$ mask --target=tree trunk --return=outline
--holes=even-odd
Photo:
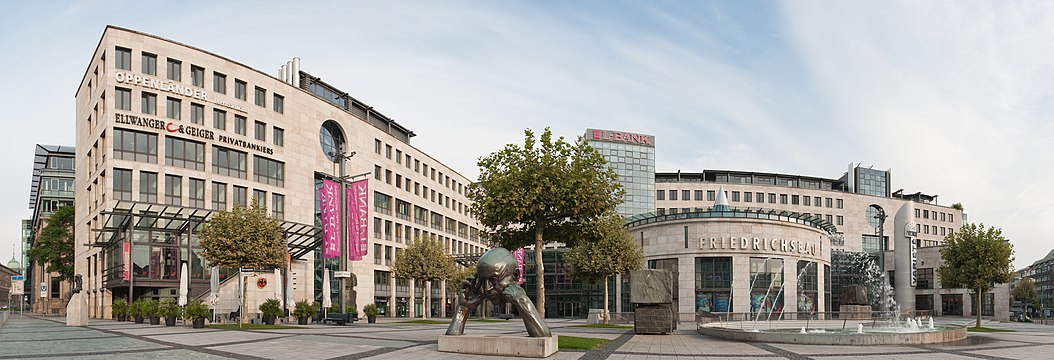
[[[609,324],[609,305],[608,278],[606,275],[604,278],[604,287],[603,306],[604,304],[603,311],[603,324]]]
[[[422,319],[428,319],[429,310],[430,304],[429,298],[430,290],[427,282],[425,288],[422,292],[423,296],[422,302],[423,304],[422,310],[423,314],[422,315]]]
[[[981,327],[981,319],[982,299],[983,299],[980,288],[978,288],[976,292],[977,296],[977,300],[976,321],[976,327],[979,328]]]
[[[545,293],[544,274],[543,257],[542,259],[543,242],[544,220],[538,220],[535,233],[535,245],[536,283],[537,293],[536,306],[539,313],[540,317],[544,322],[545,314]]]

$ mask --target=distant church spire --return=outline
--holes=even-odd
[[[713,207],[715,211],[730,211],[731,209],[727,198],[725,192],[722,185],[718,191],[715,203]]]

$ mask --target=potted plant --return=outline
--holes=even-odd
[[[356,306],[352,304],[348,304],[347,307],[347,312],[350,316],[350,318],[358,318]]]
[[[193,321],[193,328],[204,328],[205,324],[205,320],[210,316],[208,305],[201,300],[194,298],[190,302],[186,307],[184,314],[184,319]]]
[[[129,315],[133,316],[135,324],[142,324],[144,321],[144,317],[148,315],[146,312],[147,303],[148,301],[144,299],[136,299],[129,307]]]
[[[276,318],[284,315],[284,312],[280,305],[280,300],[271,298],[273,299],[267,299],[264,303],[259,306],[259,310],[260,310],[263,316],[263,320],[265,324],[270,325],[274,325]]]
[[[149,317],[150,321],[150,325],[160,325],[160,308],[158,300],[146,300],[143,304],[143,317]]]
[[[379,313],[379,311],[376,305],[371,303],[364,306],[363,311],[367,318],[369,323],[376,323],[376,318]]]
[[[176,318],[180,316],[182,311],[174,298],[165,298],[160,301],[158,311],[158,316],[165,319],[165,326],[174,326],[176,322]]]
[[[317,311],[314,305],[305,301],[299,301],[295,303],[295,308],[293,314],[298,320],[298,325],[306,325],[311,317],[314,316]]]
[[[120,321],[126,321],[129,309],[129,305],[125,300],[121,299],[114,299],[112,305],[112,315],[115,320]]]

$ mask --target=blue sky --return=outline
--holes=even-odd
[[[971,220],[1001,227],[1014,244],[1019,269],[1051,250],[1054,192],[1044,181],[1054,175],[1051,156],[1054,79],[1054,2],[906,1],[828,1],[626,2],[606,1],[458,2],[454,1],[316,2],[21,2],[10,4],[0,16],[0,67],[6,71],[0,93],[5,129],[0,134],[3,168],[11,175],[0,180],[0,197],[7,206],[0,209],[0,259],[6,262],[19,235],[19,220],[26,217],[33,143],[73,145],[74,92],[105,25],[112,23],[207,49],[272,74],[292,56],[302,57],[302,69],[337,86],[418,133],[411,143],[472,178],[478,173],[475,160],[507,143],[521,141],[523,128],[548,128],[572,138],[590,127],[637,131],[656,135],[659,171],[723,169],[777,172],[837,178],[851,161],[893,171],[893,189],[939,194],[938,204],[964,203]]]

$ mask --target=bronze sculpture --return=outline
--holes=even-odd
[[[517,263],[515,257],[506,248],[494,248],[483,254],[478,261],[475,275],[471,275],[460,283],[458,294],[457,309],[445,335],[464,335],[464,327],[470,312],[486,299],[497,305],[506,303],[511,304],[515,307],[523,320],[528,333],[530,337],[551,337],[551,332],[532,302],[527,296],[523,288],[516,283],[516,276]]]

